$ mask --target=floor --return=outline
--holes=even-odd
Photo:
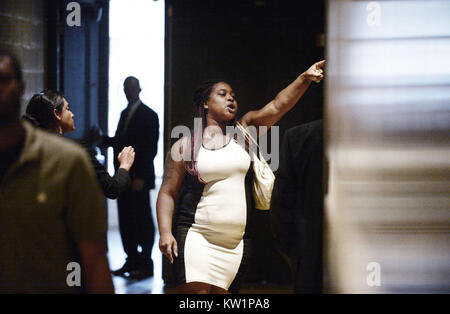
[[[154,262],[154,276],[148,279],[139,281],[127,279],[119,276],[113,276],[113,281],[115,288],[116,294],[160,294],[164,293],[164,283],[162,277],[162,261],[161,254],[157,245],[160,236],[155,236],[155,245],[152,252],[152,259]],[[111,270],[119,269],[125,261],[125,254],[123,250],[119,232],[117,228],[111,229],[108,232],[108,250],[109,248],[108,256]]]
[[[119,276],[113,276],[113,281],[115,288],[116,294],[159,294],[168,293],[164,289],[164,282],[162,278],[162,255],[160,252],[158,244],[159,242],[159,235],[156,223],[155,224],[155,240],[152,252],[152,259],[154,263],[154,276],[150,278],[140,281],[127,279]],[[115,270],[119,268],[124,264],[126,256],[123,250],[120,234],[118,228],[117,205],[116,200],[108,200],[108,222],[109,226],[108,233],[108,257],[111,269]],[[150,193],[152,212],[154,222],[156,222],[156,200],[157,196],[156,191],[160,189],[154,189]]]

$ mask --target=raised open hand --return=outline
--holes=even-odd
[[[120,164],[120,168],[123,168],[129,171],[134,162],[135,156],[135,152],[133,147],[131,146],[126,146],[128,147],[124,147],[122,151],[119,154],[117,158]]]

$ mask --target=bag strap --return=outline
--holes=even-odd
[[[259,151],[259,146],[257,142],[245,128],[237,121],[236,122],[237,126],[242,130],[245,136],[249,139],[255,144],[256,144],[256,145]]]
[[[264,164],[270,169],[270,167],[267,162],[264,158],[261,153],[260,148],[257,142],[245,128],[237,121],[236,122],[237,126],[243,131],[244,135],[245,136],[249,138],[257,147],[257,152],[254,152],[255,158],[259,159]],[[250,146],[249,149],[250,151]]]

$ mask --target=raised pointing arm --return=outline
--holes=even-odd
[[[250,125],[259,126],[266,126],[269,128],[281,119],[283,115],[293,108],[294,106],[307,90],[313,80],[316,84],[324,78],[323,69],[326,60],[322,60],[313,64],[310,68],[301,74],[289,85],[277,94],[277,96],[260,110],[250,111],[243,116],[240,122],[245,128]]]

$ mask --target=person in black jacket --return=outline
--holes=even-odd
[[[26,113],[22,118],[40,128],[50,132],[62,135],[66,133],[71,132],[75,129],[74,119],[74,115],[70,110],[69,104],[62,94],[56,91],[50,90],[46,90],[38,94],[35,94],[30,100],[26,109]],[[103,165],[99,162],[95,156],[95,152],[84,139],[76,141],[85,148],[89,155],[91,162],[104,195],[108,198],[115,199],[130,185],[130,177],[129,172],[134,161],[135,153],[133,147],[125,147],[119,155],[118,158],[119,167],[112,178]]]
[[[119,226],[123,247],[127,257],[125,264],[119,269],[113,272],[114,275],[125,276],[127,273],[129,278],[136,279],[141,279],[153,276],[153,262],[151,258],[151,254],[154,242],[154,236],[155,230],[151,211],[149,190],[155,188],[155,173],[153,161],[157,153],[157,146],[159,135],[159,120],[157,114],[140,100],[139,95],[141,90],[138,78],[130,76],[124,80],[124,91],[129,105],[122,112],[114,138],[103,137],[103,146],[113,146],[115,157],[125,146],[133,146],[136,152],[136,157],[134,165],[131,169],[130,174],[132,182],[130,187],[118,197]],[[115,167],[120,166],[115,161]]]
[[[292,269],[294,276],[294,293],[322,293],[322,257],[323,181],[323,163],[323,120],[318,120],[294,127],[286,131],[280,151],[280,165],[277,172],[271,202],[271,220],[272,230],[277,247]]]

